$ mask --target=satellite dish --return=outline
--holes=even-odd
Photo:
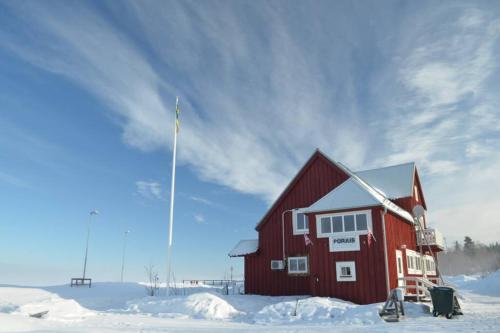
[[[419,220],[420,218],[425,216],[425,211],[424,207],[420,205],[416,205],[413,209],[412,211],[415,218]]]

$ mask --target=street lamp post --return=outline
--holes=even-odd
[[[83,275],[83,279],[85,279],[86,273],[86,269],[88,253],[88,246],[89,242],[90,228],[92,217],[92,216],[97,215],[100,213],[96,210],[94,210],[89,213],[89,215],[87,231],[86,246],[84,264]]]
[[[121,276],[121,281],[123,284],[124,268],[125,258],[126,246],[127,236],[130,232],[130,230],[126,230],[128,231],[125,231],[124,236],[123,248],[122,257]]]

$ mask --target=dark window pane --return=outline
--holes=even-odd
[[[309,223],[308,216],[305,214],[303,214],[304,220],[305,229],[307,229],[308,231],[309,227]]]
[[[344,216],[344,231],[346,232],[353,231],[355,230],[354,221],[354,215],[348,215]]]
[[[331,225],[330,218],[328,217],[324,218],[321,218],[321,233],[331,233]]]
[[[343,232],[342,219],[342,217],[340,216],[336,216],[332,218],[332,226],[333,232]]]
[[[291,259],[290,262],[290,271],[292,272],[297,271],[297,260],[295,259]]]
[[[367,218],[365,214],[357,214],[356,217],[356,230],[360,231],[365,230],[367,230]]]
[[[303,230],[304,228],[304,214],[299,214],[301,213],[297,214],[297,229],[299,230]]]
[[[306,271],[306,260],[304,259],[299,259],[298,262],[298,270],[301,271]]]

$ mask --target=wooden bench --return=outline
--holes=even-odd
[[[90,288],[92,283],[92,279],[88,278],[71,278],[71,283],[70,285],[71,287],[76,286],[81,286],[88,285],[89,289]]]

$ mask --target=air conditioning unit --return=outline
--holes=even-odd
[[[271,260],[271,270],[283,270],[285,266],[283,260]]]

